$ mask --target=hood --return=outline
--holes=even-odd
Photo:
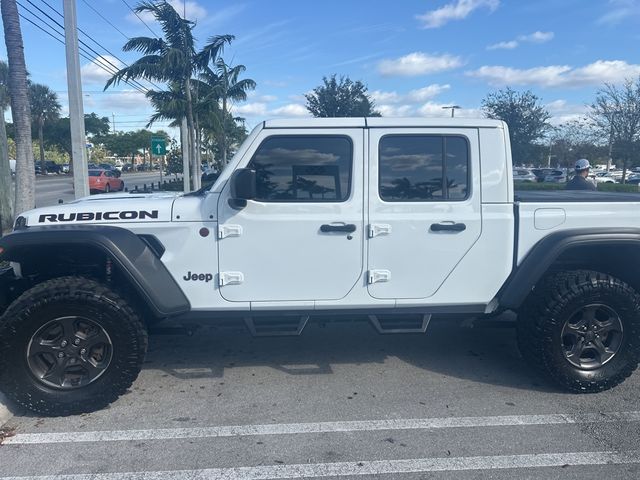
[[[171,222],[173,201],[182,193],[164,192],[150,194],[124,193],[104,194],[81,198],[68,203],[34,209],[21,214],[26,220],[26,226],[36,226],[74,224],[113,224],[149,222]]]

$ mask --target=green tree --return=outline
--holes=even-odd
[[[550,130],[551,126],[549,122],[550,114],[540,103],[540,99],[530,91],[518,92],[508,87],[504,89],[488,94],[482,102],[482,110],[486,117],[505,121],[509,128],[513,163],[519,164],[531,162],[535,159],[536,143]]]
[[[35,172],[31,139],[31,117],[28,93],[27,73],[24,56],[24,49],[16,0],[1,0],[0,5],[0,11],[2,16],[9,71],[8,80],[12,116],[16,132],[15,136],[16,146],[16,173],[15,212],[22,212],[34,208],[35,204]]]
[[[232,130],[237,129],[237,124],[230,114],[230,106],[233,102],[246,101],[247,97],[247,92],[256,88],[256,82],[251,79],[239,79],[240,75],[246,71],[246,67],[242,65],[229,66],[222,58],[218,58],[213,69],[208,67],[199,77],[209,88],[209,93],[203,98],[205,106],[220,102],[222,108],[216,108],[210,112],[218,121],[219,142],[222,153],[222,164],[227,165],[227,158],[229,139]]]
[[[157,2],[143,1],[134,9],[138,13],[151,13],[162,28],[164,38],[136,37],[130,39],[123,47],[123,51],[138,51],[143,56],[131,64],[115,73],[107,83],[105,89],[122,81],[140,79],[168,83],[178,88],[184,97],[185,110],[182,117],[187,119],[187,143],[192,161],[192,181],[195,189],[200,182],[200,168],[195,164],[196,139],[194,109],[191,84],[192,78],[218,57],[224,46],[232,41],[234,37],[230,35],[212,36],[201,51],[196,51],[196,46],[192,31],[196,23],[181,17],[175,9],[166,1]]]
[[[338,81],[335,74],[329,77],[323,77],[323,84],[315,88],[312,93],[304,95],[307,101],[306,108],[314,117],[380,117],[380,113],[376,111],[374,102],[368,93],[367,87],[359,80],[354,82],[348,77],[341,77]]]
[[[13,192],[13,185],[9,157],[9,147],[4,114],[9,105],[8,76],[8,66],[6,62],[0,60],[0,235],[4,232],[9,231],[12,225],[14,201]]]
[[[43,133],[43,138],[45,147],[51,149],[59,149],[65,152],[71,157],[71,144],[70,121],[68,117],[59,118],[49,123],[48,127]],[[85,131],[88,136],[100,136],[108,133],[110,129],[109,119],[106,117],[98,117],[96,113],[85,114]]]
[[[40,163],[42,172],[46,172],[45,157],[45,150],[43,130],[46,122],[51,122],[59,118],[61,107],[56,94],[47,85],[33,83],[29,85],[29,95],[32,115],[32,119],[36,126],[39,144]]]
[[[602,138],[609,138],[609,144],[610,156],[622,160],[623,168],[623,183],[626,178],[626,172],[627,168],[640,162],[640,151],[638,143],[640,142],[640,76],[634,81],[629,79],[620,87],[610,84],[606,84],[597,91],[596,98],[590,107],[588,115]]]

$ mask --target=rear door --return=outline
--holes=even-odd
[[[368,212],[368,290],[373,297],[383,299],[420,299],[432,296],[478,239],[482,229],[478,137],[477,129],[432,128],[406,129],[370,129],[370,162]]]

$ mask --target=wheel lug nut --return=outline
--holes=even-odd
[[[59,357],[57,358],[63,358],[65,356],[64,352],[59,352],[57,356]]]
[[[84,348],[80,350],[80,354],[83,355],[86,353],[86,349]]]
[[[80,339],[76,338],[74,341],[74,345],[76,345],[76,346],[80,344]]]
[[[61,347],[64,348],[68,345],[68,342],[65,340],[64,339],[61,343]]]

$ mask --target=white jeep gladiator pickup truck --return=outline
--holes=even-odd
[[[254,129],[212,187],[188,194],[121,193],[97,196],[22,213],[15,222],[14,232],[0,239],[0,259],[10,264],[0,276],[0,390],[20,404],[41,414],[62,415],[93,410],[109,404],[130,387],[140,371],[147,344],[146,324],[162,319],[215,321],[234,317],[256,335],[300,334],[309,318],[366,315],[381,333],[424,332],[432,316],[481,316],[512,310],[518,313],[517,336],[523,357],[566,390],[593,393],[618,385],[638,367],[640,347],[640,195],[596,192],[535,192],[514,196],[508,126],[493,120],[437,119],[342,118],[266,121]]]

